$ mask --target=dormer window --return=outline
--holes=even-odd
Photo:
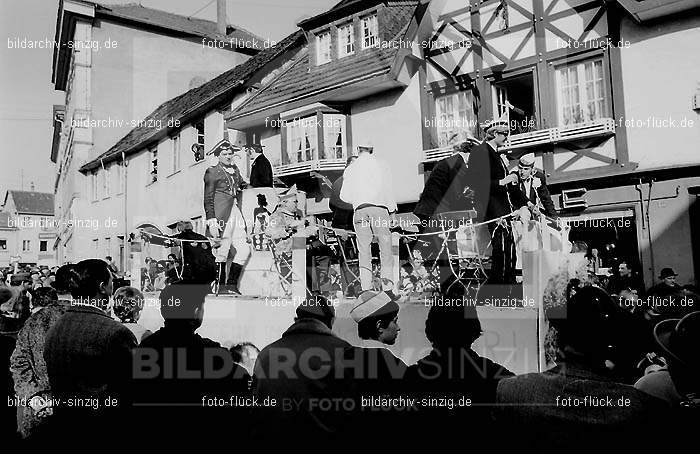
[[[352,23],[349,23],[338,27],[338,54],[340,58],[350,55],[354,53],[354,28]]]
[[[362,35],[363,39],[362,44],[362,48],[364,49],[372,47],[379,45],[379,37],[378,30],[377,15],[373,13],[373,15],[362,18],[361,21]]]
[[[317,58],[317,65],[321,65],[327,63],[331,61],[331,36],[330,32],[323,32],[316,35]]]

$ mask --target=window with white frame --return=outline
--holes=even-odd
[[[5,239],[0,239],[0,251],[4,251],[7,250],[7,240]]]
[[[199,151],[195,155],[195,162],[199,162],[205,159],[204,145],[205,147],[205,126],[204,119],[201,119],[193,124],[195,131],[196,144],[199,146]]]
[[[181,167],[181,146],[180,133],[172,138],[172,173],[177,172]]]
[[[95,258],[99,257],[99,239],[93,239],[92,241],[93,253],[93,257]]]
[[[452,93],[435,98],[436,129],[439,147],[444,147],[455,144],[465,139],[469,134],[475,135],[477,124],[472,92],[469,90]]]
[[[48,243],[46,240],[42,240],[40,241],[39,250],[41,252],[47,252]]]
[[[373,15],[365,17],[361,19],[362,38],[362,48],[364,49],[379,45],[378,25],[377,20],[377,15],[373,13]]]
[[[111,256],[111,239],[112,238],[108,237],[106,238],[105,239],[105,252],[104,256]]]
[[[324,152],[319,158],[336,159],[341,159],[346,157],[346,140],[345,125],[346,119],[345,115],[337,114],[323,114]]]
[[[352,23],[348,23],[338,27],[338,56],[342,57],[350,55],[354,53],[354,28]]]
[[[99,198],[99,190],[98,173],[97,171],[93,171],[90,175],[90,181],[91,189],[92,201],[97,201]]]
[[[147,184],[153,183],[157,181],[158,177],[158,153],[157,148],[151,148],[148,153],[149,157],[147,181]]]
[[[100,173],[103,174],[103,197],[105,198],[110,197],[111,193],[111,168],[103,168]]]
[[[317,63],[317,65],[321,65],[327,63],[331,61],[331,36],[330,32],[321,32],[316,37]]]
[[[117,180],[118,194],[119,194],[123,193],[125,188],[124,173],[124,166],[121,162],[115,165],[116,178]]]
[[[304,162],[316,159],[317,153],[317,117],[315,116],[297,119],[286,124],[287,132],[287,154],[290,163]]]
[[[595,59],[556,68],[557,97],[558,119],[560,127],[590,122],[605,117],[607,113],[607,106],[602,59]]]
[[[30,252],[31,250],[31,241],[29,240],[23,240],[22,245],[22,251],[25,252]]]

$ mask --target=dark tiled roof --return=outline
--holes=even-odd
[[[97,3],[98,13],[114,17],[165,28],[183,33],[219,40],[229,40],[234,39],[233,43],[240,43],[240,47],[262,50],[264,39],[238,26],[229,25],[225,36],[218,32],[216,22],[195,18],[191,18],[168,12],[145,7],[135,3],[118,5],[107,5]]]
[[[192,118],[211,109],[211,104],[215,104],[221,101],[220,97],[235,90],[239,85],[244,83],[254,75],[258,70],[302,41],[303,31],[298,31],[285,38],[274,46],[264,50],[230,70],[225,72],[208,82],[164,103],[145,118],[144,125],[133,129],[114,146],[80,168],[80,171],[88,171],[100,166],[100,159],[105,163],[120,158],[122,151],[127,155],[138,151],[178,128],[157,130],[147,125],[152,124],[167,124],[171,118],[180,120],[183,125]]]
[[[54,216],[54,195],[50,193],[44,193],[29,191],[10,190],[6,195],[5,202],[6,204],[8,196],[12,196],[18,214],[29,214]]]
[[[309,70],[309,58],[308,51],[283,75],[259,92],[247,103],[243,105],[234,114],[231,118],[237,118],[263,107],[287,101],[344,83],[349,82],[357,78],[373,74],[377,76],[388,73],[392,66],[397,49],[375,49],[363,56],[351,59],[344,63],[326,66]]]
[[[367,50],[360,50],[353,56],[342,58],[320,66],[310,67],[308,51],[284,73],[270,83],[239,107],[230,117],[234,119],[275,104],[285,103],[295,98],[301,98],[354,80],[366,76],[377,76],[388,74],[401,47],[379,47]],[[391,7],[386,13],[392,20],[388,21],[390,27],[385,31],[396,41],[405,34],[408,24],[414,13],[416,3],[407,5]]]

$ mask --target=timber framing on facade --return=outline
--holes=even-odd
[[[427,104],[423,114],[425,124],[443,119],[452,112],[439,111],[439,98],[454,97],[463,92],[473,111],[460,119],[469,121],[472,135],[480,135],[479,124],[492,118],[510,114],[511,123],[521,122],[511,136],[508,146],[515,157],[528,152],[535,152],[551,184],[628,173],[637,167],[629,159],[624,122],[618,120],[624,111],[624,104],[619,45],[619,17],[622,12],[614,3],[584,0],[488,0],[472,4],[452,1],[434,2],[442,7],[425,16],[433,22],[425,51]],[[569,105],[560,98],[575,88],[581,96],[584,90],[601,91],[590,98],[589,109],[596,98],[598,104],[587,118],[580,118],[562,111],[570,107],[586,110],[581,104]],[[439,160],[451,152],[451,143],[439,135],[438,128],[433,127],[427,132],[431,146],[424,150],[423,163]],[[591,77],[586,88],[562,87],[562,77]],[[522,113],[518,116],[508,107],[509,103]]]

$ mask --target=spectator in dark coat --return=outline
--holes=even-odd
[[[332,332],[335,313],[333,306],[323,296],[312,296],[297,307],[295,321],[282,337],[262,350],[255,364],[254,394],[261,400],[269,396],[289,407],[289,402],[293,402],[294,408],[287,408],[282,404],[259,413],[257,420],[275,422],[275,435],[286,439],[302,433],[309,436],[317,442],[335,440],[349,428],[344,407],[338,403],[347,391],[347,385],[337,368],[344,351],[351,346]],[[265,425],[259,425],[261,438],[266,436],[269,428]]]
[[[210,290],[208,285],[179,282],[166,286],[160,293],[160,310],[164,320],[164,327],[147,337],[134,352],[133,383],[133,398],[143,418],[156,424],[155,431],[166,430],[175,433],[187,432],[191,430],[211,434],[226,427],[237,427],[247,419],[246,409],[229,404],[232,396],[247,397],[250,377],[244,369],[233,362],[230,352],[214,341],[200,336],[194,332],[202,325],[205,297]],[[216,399],[224,399],[227,407],[215,406]]]
[[[17,298],[18,292],[4,286],[0,286],[0,320],[0,390],[3,394],[0,404],[0,443],[11,446],[11,441],[17,438],[17,420],[13,379],[10,367],[10,358],[15,348],[18,331],[21,326],[17,323],[15,315],[8,310],[13,306],[12,301]]]
[[[558,363],[556,367],[543,373],[534,373],[501,380],[497,390],[497,402],[502,405],[493,410],[497,425],[501,427],[509,427],[508,439],[521,450],[541,452],[547,450],[558,451],[595,449],[604,446],[608,450],[632,448],[640,439],[649,449],[656,440],[665,442],[667,437],[643,436],[639,434],[666,434],[664,424],[668,419],[668,407],[661,401],[612,379],[609,370],[612,365],[609,359],[614,356],[621,337],[626,335],[620,327],[621,309],[602,289],[591,286],[582,288],[568,303],[548,310],[547,319],[557,329]]]
[[[18,410],[18,430],[23,438],[29,437],[38,430],[44,421],[53,411],[49,403],[51,399],[51,392],[44,354],[44,346],[48,332],[64,314],[71,303],[65,300],[59,300],[55,289],[43,287],[33,291],[33,302],[42,308],[30,317],[18,334],[17,344],[11,359],[11,370],[13,375],[16,396],[29,404],[21,406]]]
[[[417,406],[417,411],[411,415],[412,427],[420,428],[426,420],[430,420],[434,435],[438,437],[451,437],[467,424],[474,433],[479,433],[482,440],[496,434],[490,420],[490,405],[496,401],[496,388],[500,380],[514,375],[508,369],[476,353],[470,346],[482,335],[481,325],[474,306],[433,306],[429,311],[425,326],[425,333],[434,348],[430,353],[408,369],[407,375],[411,396],[429,404]]]
[[[110,298],[113,289],[111,273],[106,262],[98,259],[89,259],[80,262],[71,269],[73,303],[48,332],[44,352],[50,385],[54,397],[64,402],[71,398],[81,404],[73,406],[58,405],[54,411],[57,433],[67,433],[77,426],[89,436],[95,436],[112,422],[124,417],[124,412],[129,406],[127,389],[131,367],[131,352],[137,343],[132,333],[120,323],[112,319],[108,313]],[[117,403],[111,406],[104,405],[108,401]]]

